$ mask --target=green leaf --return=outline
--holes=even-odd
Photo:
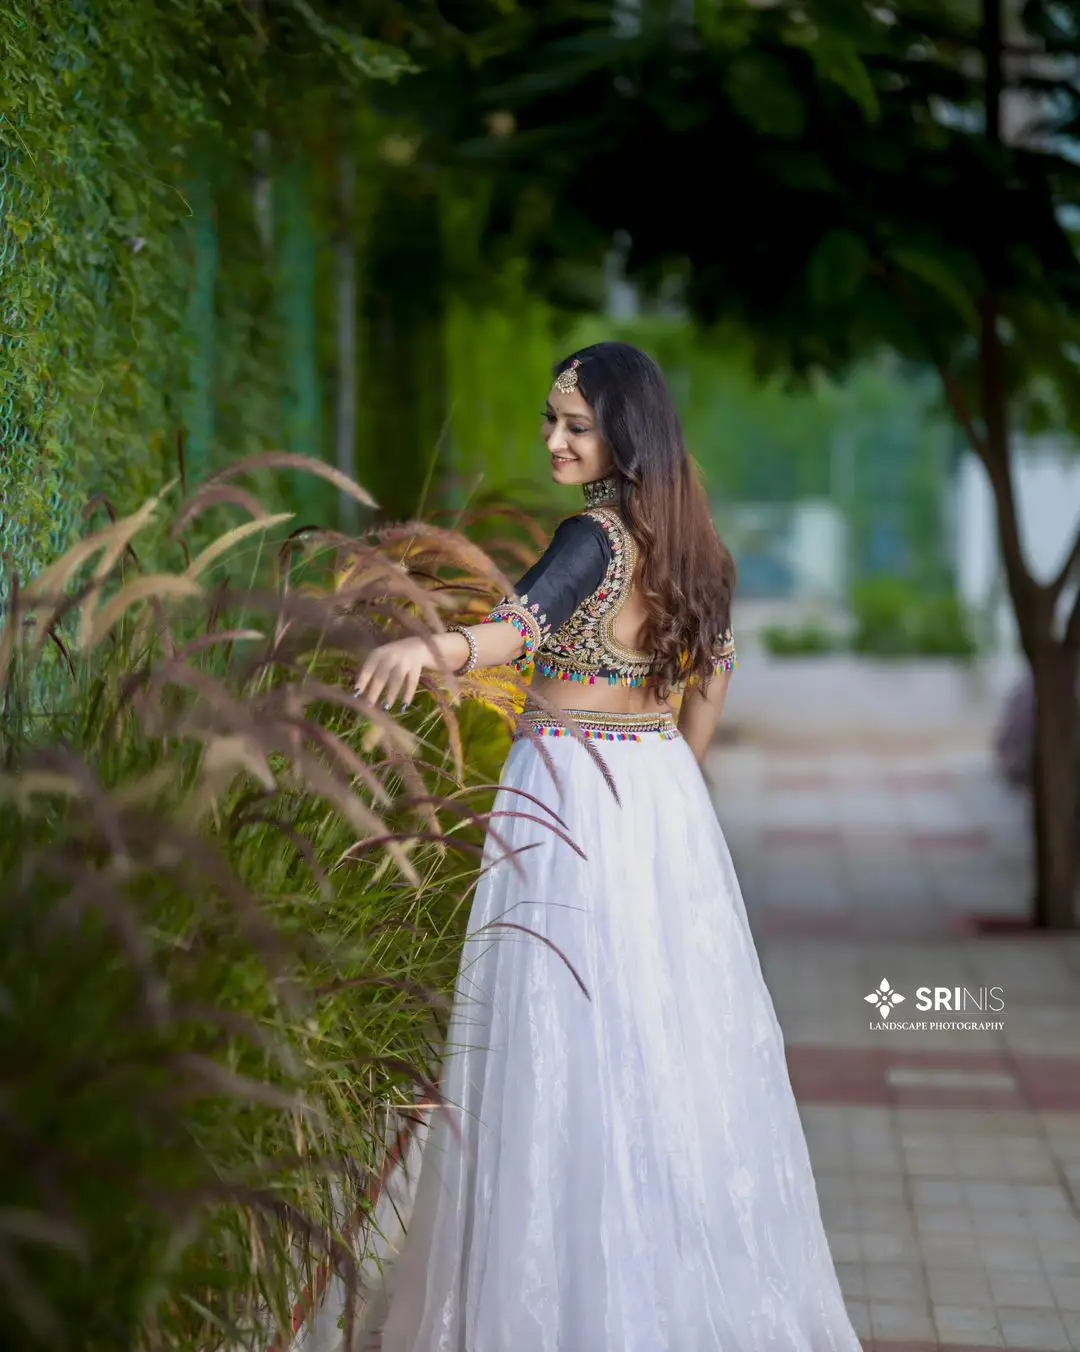
[[[794,138],[802,134],[805,126],[806,112],[802,99],[790,84],[787,70],[782,63],[764,54],[748,52],[735,57],[728,70],[727,93],[735,108],[755,130],[765,135]]]
[[[807,270],[807,289],[812,301],[826,305],[850,299],[858,290],[865,278],[869,261],[869,251],[865,242],[855,234],[842,230],[831,230],[824,235],[812,255]]]
[[[414,73],[419,69],[404,52],[384,44],[371,41],[321,17],[307,0],[291,0],[291,6],[307,25],[312,33],[328,50],[337,52],[356,73],[371,79],[392,81],[406,73]]]
[[[822,37],[806,46],[821,77],[843,90],[858,106],[868,120],[872,122],[879,121],[881,110],[879,100],[867,68],[856,51],[849,43],[833,38]]]
[[[951,305],[973,331],[978,329],[979,317],[976,305],[964,282],[944,258],[907,247],[899,247],[889,250],[888,257],[904,271],[929,286]]]

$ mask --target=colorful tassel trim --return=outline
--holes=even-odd
[[[543,676],[577,683],[593,685],[606,682],[609,686],[619,685],[634,688],[644,686],[647,678],[643,676],[632,676],[616,673],[610,673],[605,677],[590,672],[565,670],[542,661],[535,663],[536,672]]]
[[[526,716],[533,731],[540,735],[555,737],[572,737],[575,731],[585,739],[613,742],[640,742],[647,736],[658,735],[661,740],[672,741],[682,737],[671,716],[644,714],[614,715],[584,711],[567,711],[577,726],[574,730],[555,720],[535,713]]]
[[[644,734],[636,732],[618,732],[590,729],[579,729],[580,736],[586,739],[619,742],[641,742]],[[538,724],[532,730],[539,735],[554,737],[569,737],[573,734],[563,726]],[[681,735],[675,728],[657,728],[649,735],[657,735],[663,740],[677,740]]]
[[[509,609],[497,608],[482,619],[482,623],[508,622],[517,630],[523,641],[524,651],[520,657],[513,659],[510,665],[523,673],[527,672],[532,665],[535,645],[535,632],[523,616]]]

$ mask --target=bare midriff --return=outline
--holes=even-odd
[[[557,708],[617,713],[673,711],[671,700],[660,702],[649,685],[635,687],[609,685],[606,678],[598,677],[596,683],[564,681],[534,674],[529,687]]]
[[[534,673],[530,684],[543,698],[560,709],[578,709],[593,712],[625,713],[675,711],[671,701],[659,701],[651,685],[635,686],[609,683],[606,676],[597,676],[595,683],[584,681],[567,681]],[[614,625],[614,637],[619,643],[635,649],[640,642],[645,610],[635,587],[620,611]]]

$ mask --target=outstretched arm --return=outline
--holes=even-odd
[[[604,529],[589,517],[577,516],[560,523],[545,554],[518,582],[512,595],[505,596],[480,624],[467,627],[476,648],[476,668],[480,669],[520,662],[524,666],[549,633],[560,628],[600,584],[606,569],[610,548]],[[354,689],[360,694],[388,709],[400,694],[405,708],[413,701],[422,670],[458,671],[469,658],[471,645],[463,632],[448,632],[426,638],[409,638],[384,644],[369,654],[359,673]]]
[[[463,632],[453,631],[423,637],[411,637],[386,643],[369,653],[355,680],[355,692],[373,702],[381,702],[384,709],[390,709],[400,695],[403,708],[408,708],[414,698],[423,671],[455,672],[464,665],[470,654],[470,645]],[[508,621],[467,626],[476,646],[478,668],[506,665],[520,655],[523,645],[521,632]]]

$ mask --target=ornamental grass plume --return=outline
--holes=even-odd
[[[482,612],[510,583],[489,554],[458,532],[418,521],[389,525],[355,539],[320,531],[289,534],[287,516],[268,513],[239,481],[252,472],[307,469],[371,506],[364,491],[327,466],[273,453],[236,464],[171,509],[172,490],[91,532],[27,586],[12,585],[0,635],[0,1312],[7,1346],[97,1350],[261,1348],[290,1323],[297,1294],[334,1272],[358,1301],[369,1181],[380,1172],[390,1135],[418,1097],[437,1100],[434,1066],[483,841],[494,780],[526,686],[510,669],[468,679],[424,677],[431,698],[395,717],[351,693],[356,666],[385,633],[426,632]]]

